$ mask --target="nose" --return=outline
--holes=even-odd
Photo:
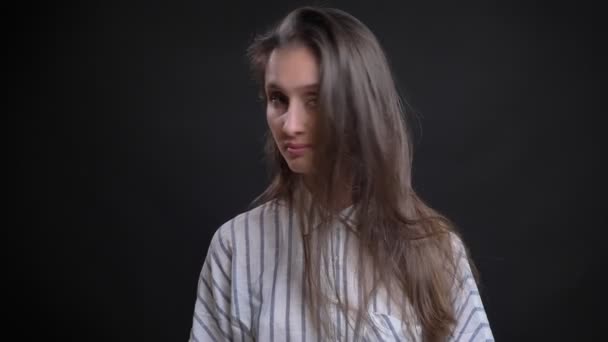
[[[288,135],[293,136],[301,134],[305,131],[308,121],[307,113],[305,109],[302,105],[298,104],[299,101],[293,101],[289,106],[288,110],[285,114],[285,120],[283,124],[283,131]]]

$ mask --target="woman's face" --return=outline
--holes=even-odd
[[[265,74],[265,89],[267,101],[267,121],[277,147],[291,170],[295,173],[307,174],[311,171],[314,146],[312,135],[317,115],[317,103],[319,75],[317,59],[310,49],[302,45],[291,45],[273,50],[268,61]]]

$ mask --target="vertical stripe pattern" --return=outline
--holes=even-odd
[[[292,245],[293,231],[293,210],[290,206],[289,211],[288,240],[288,244],[287,255],[288,255],[287,262],[287,269],[286,292],[286,300],[285,323],[286,327],[290,326],[290,314],[291,292],[292,284],[291,280],[292,258],[293,249]],[[290,334],[286,334],[286,341],[290,342]]]
[[[189,341],[195,342],[204,341],[317,341],[318,336],[308,314],[316,314],[318,308],[309,308],[306,300],[302,234],[295,222],[300,222],[294,210],[281,202],[273,201],[238,215],[225,223],[214,233],[202,267],[197,289]],[[455,238],[454,242],[459,268],[459,277],[463,286],[454,288],[453,304],[457,322],[449,338],[449,342],[465,342],[494,341],[490,325],[476,284],[462,248],[462,241]],[[356,235],[337,221],[331,228],[328,236],[327,261],[318,271],[325,275],[328,271],[329,290],[338,297],[343,305],[348,305],[358,290],[357,275],[350,273],[358,267],[352,263],[358,262]],[[379,289],[373,296],[370,311],[374,324],[362,329],[363,336],[354,336],[347,312],[334,307],[330,310],[333,328],[340,341],[360,340],[367,341],[410,341],[402,327],[401,322],[392,312],[398,312],[384,289]]]
[[[269,311],[270,309],[270,323],[269,321],[270,329],[270,342],[274,342],[274,330],[275,316],[274,318],[275,310],[275,297],[277,282],[277,278],[279,262],[279,248],[280,242],[279,211],[279,206],[275,204],[275,234],[274,238],[275,242],[275,248],[274,269],[272,286],[271,301]]]

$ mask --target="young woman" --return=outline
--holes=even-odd
[[[272,182],[248,210],[223,224],[213,236],[200,277],[190,341],[487,341],[493,338],[466,248],[451,222],[423,202],[414,192],[411,182],[412,148],[403,109],[384,53],[373,33],[353,16],[336,9],[305,7],[292,11],[273,29],[255,40],[248,51],[266,108],[266,117],[269,128],[267,151],[273,174]]]

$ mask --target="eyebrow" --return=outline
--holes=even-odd
[[[299,91],[305,91],[318,90],[320,84],[316,83],[311,83],[313,84],[309,84],[300,86],[294,88],[294,90]],[[284,89],[281,86],[274,82],[269,82],[266,86],[267,89],[276,89],[280,90]]]

